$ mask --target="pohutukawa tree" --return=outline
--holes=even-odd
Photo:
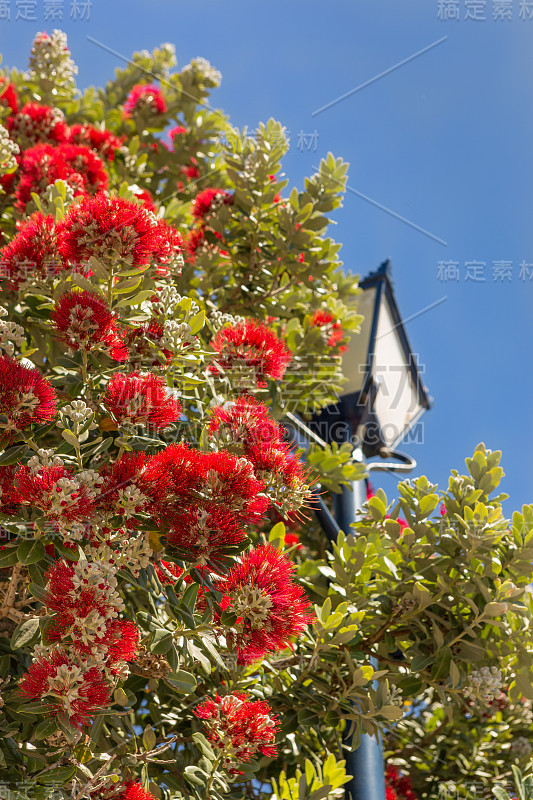
[[[304,459],[287,444],[282,421],[288,411],[307,417],[335,400],[343,385],[341,352],[359,324],[356,280],[342,271],[338,245],[326,236],[330,213],[341,204],[347,164],[329,154],[301,191],[288,189],[280,165],[288,146],[283,127],[271,120],[252,135],[236,129],[207,102],[221,75],[201,58],[177,71],[172,46],[137,54],[104,89],[79,91],[64,33],[36,35],[27,72],[8,70],[0,79],[0,287],[0,484],[2,539],[0,554],[0,767],[3,781],[45,799],[52,785],[66,797],[141,800],[149,798],[341,797],[346,777],[341,748],[343,731],[381,733],[386,741],[388,800],[432,797],[444,780],[483,781],[487,786],[529,760],[533,720],[531,598],[533,507],[505,521],[501,508],[499,455],[479,445],[464,476],[454,471],[444,493],[424,478],[400,484],[398,504],[369,492],[366,517],[330,547],[313,514],[312,486],[327,494],[364,474],[351,460],[351,447],[310,447]]]

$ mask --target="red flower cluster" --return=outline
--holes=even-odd
[[[120,339],[115,317],[112,313],[103,299],[94,293],[87,291],[74,291],[63,294],[57,302],[51,317],[52,324],[60,340],[69,347],[75,350],[90,351],[99,348],[107,351],[114,360],[122,362],[127,360],[129,353],[127,348]]]
[[[417,797],[413,790],[410,777],[406,775],[401,775],[396,767],[392,765],[387,765],[386,770],[386,800],[417,800]]]
[[[184,444],[171,446],[151,459],[144,473],[144,479],[148,485],[147,493],[155,497],[157,490],[160,496],[155,500],[153,513],[161,526],[168,530],[166,537],[169,552],[198,564],[210,563],[216,568],[219,559],[232,552],[246,537],[243,526],[260,521],[269,504],[268,499],[263,493],[264,484],[255,477],[252,465],[249,461],[224,451],[216,453],[204,453],[190,449]]]
[[[71,207],[58,227],[59,248],[64,257],[76,263],[87,261],[91,256],[95,256],[106,262],[120,262],[134,268],[146,266],[152,261],[160,267],[172,264],[180,254],[182,242],[180,234],[163,220],[157,220],[152,213],[140,204],[117,197],[109,198],[102,193],[92,198],[85,198],[79,203]]]
[[[115,674],[119,669],[120,663],[132,660],[137,650],[139,635],[136,625],[132,621],[118,619],[118,614],[124,607],[120,597],[107,580],[103,571],[97,563],[77,562],[75,566],[64,561],[56,561],[47,574],[47,594],[43,602],[52,615],[46,629],[46,640],[50,643],[60,643],[65,651],[86,660],[96,660]]]
[[[144,472],[147,462],[147,458],[144,452],[133,452],[124,454],[111,465],[107,466],[101,471],[101,475],[104,479],[101,492],[96,499],[98,509],[113,516],[121,515],[126,522],[133,516],[149,510],[159,492],[154,492],[155,486],[148,485],[144,478]]]
[[[166,112],[167,108],[164,97],[160,89],[156,86],[152,84],[136,84],[130,92],[124,104],[124,111],[126,116],[130,116],[135,113],[144,112],[149,112],[153,114],[161,114]]]
[[[19,685],[20,692],[25,698],[43,701],[43,707],[51,714],[61,718],[67,718],[71,724],[79,728],[88,722],[92,713],[106,706],[110,699],[109,688],[102,671],[96,667],[88,667],[72,660],[62,648],[54,648],[49,655],[40,657],[33,661],[28,671],[22,678]]]
[[[7,446],[19,433],[33,424],[40,424],[48,422],[54,419],[56,415],[56,393],[47,380],[34,368],[30,368],[7,356],[0,356],[0,434],[0,446]]]
[[[151,193],[145,189],[141,189],[137,186],[130,187],[130,188],[134,195],[137,202],[138,202],[145,208],[149,211],[155,214],[157,212],[157,208],[153,200]]]
[[[222,440],[234,446],[240,447],[244,456],[252,462],[256,476],[265,482],[266,490],[276,505],[288,513],[293,507],[297,509],[305,502],[308,492],[304,470],[301,462],[284,440],[283,429],[270,415],[266,406],[251,397],[240,397],[232,404],[214,407],[209,428],[210,435],[217,433]]]
[[[16,468],[11,464],[6,466],[0,466],[0,507],[3,514],[13,515],[18,513],[20,506],[19,500],[17,495],[13,490]]]
[[[336,347],[345,335],[344,331],[340,322],[336,321],[334,316],[330,311],[320,310],[316,310],[313,315],[310,323],[312,327],[319,327],[324,329],[327,336],[327,343],[329,347]],[[346,346],[339,348],[339,352],[345,352]]]
[[[44,216],[39,211],[20,224],[19,230],[9,243],[0,250],[0,279],[4,279],[7,289],[18,290],[30,278],[40,280],[45,280],[56,275],[65,268],[57,246],[55,231],[55,224],[53,216]]]
[[[292,358],[292,354],[284,343],[273,331],[263,324],[247,318],[246,322],[235,325],[226,325],[218,332],[212,342],[212,347],[218,355],[217,361],[224,371],[235,369],[246,369],[252,371],[257,386],[263,388],[267,385],[265,378],[269,377],[275,380],[282,379],[286,369]],[[211,369],[214,373],[219,371],[217,366],[212,366]]]
[[[209,215],[213,213],[223,205],[229,205],[233,204],[233,195],[223,189],[208,187],[197,194],[192,205],[192,215],[197,219],[204,219]]]
[[[74,475],[61,466],[52,466],[44,467],[38,471],[33,471],[29,466],[21,466],[16,472],[16,491],[18,495],[19,502],[38,508],[49,520],[61,520],[66,523],[86,520],[93,510],[93,505],[86,486],[78,481]]]
[[[157,800],[154,796],[143,788],[142,784],[129,780],[127,780],[108,790],[102,789],[90,792],[91,798],[102,800]]]
[[[98,128],[89,124],[77,124],[70,127],[68,134],[68,141],[77,145],[83,145],[92,149],[100,156],[108,161],[113,161],[117,152],[123,145],[125,140],[125,136],[119,137],[107,130]]]
[[[86,519],[93,511],[93,506],[86,486],[79,483],[71,472],[59,466],[44,467],[38,471],[34,471],[26,466],[18,468],[15,477],[15,496],[20,503],[38,508],[50,520],[61,520],[65,522],[80,522]]]
[[[18,111],[18,98],[16,90],[13,84],[9,82],[6,77],[0,77],[0,105],[9,107],[13,113]]]
[[[302,589],[294,581],[294,565],[281,553],[269,545],[249,550],[240,563],[233,566],[226,577],[217,583],[217,589],[223,593],[222,609],[233,611],[237,616],[236,633],[230,633],[228,638],[233,639],[238,655],[238,662],[242,664],[250,663],[276,651],[284,649],[288,646],[292,637],[299,635],[314,618],[310,605]]]
[[[63,113],[60,109],[29,102],[7,119],[6,126],[11,138],[23,149],[30,148],[39,143],[45,142],[55,144],[63,143],[67,140],[68,130]]]
[[[238,524],[234,514],[227,510],[223,506],[213,502],[206,502],[198,505],[190,505],[176,511],[173,515],[172,526],[165,536],[166,547],[177,558],[193,561],[196,565],[203,565],[208,563],[216,568],[217,561],[245,540],[246,534]]]
[[[187,129],[181,125],[177,125],[172,128],[168,131],[167,135],[170,141],[170,142],[174,143],[174,137],[178,136],[182,136],[182,135],[187,133]]]
[[[219,750],[225,754],[223,760],[224,766],[232,772],[232,764],[250,761],[257,753],[273,759],[277,754],[275,738],[280,726],[278,717],[274,715],[267,702],[248,700],[247,693],[237,693],[221,697],[217,695],[213,698],[208,697],[194,709],[194,714],[204,721],[208,740]]]
[[[164,379],[151,373],[143,374],[135,372],[128,375],[114,375],[108,383],[103,403],[107,410],[111,413],[118,424],[144,425],[148,428],[159,430],[167,429],[179,418],[182,408],[180,404],[173,395],[168,392]]]
[[[164,333],[164,326],[158,318],[154,317],[147,322],[124,332],[125,341],[130,353],[130,364],[134,369],[141,365],[152,357],[151,365],[161,367],[161,363],[157,358],[157,352],[163,353],[167,365],[171,362],[174,354],[171,350],[162,346],[162,341]]]
[[[39,144],[26,150],[23,155],[19,169],[20,180],[15,193],[18,207],[23,211],[31,198],[32,191],[41,196],[46,188],[57,180],[62,179],[72,187],[75,195],[93,195],[107,188],[108,178],[102,160],[88,147],[67,143],[63,143],[56,147],[46,144]]]
[[[246,451],[257,445],[265,447],[283,442],[283,431],[277,422],[271,418],[267,407],[253,397],[243,396],[231,403],[214,407],[211,411],[211,420],[209,426],[209,435],[218,434],[225,442],[242,446]]]
[[[170,446],[148,459],[143,452],[126,454],[100,473],[104,479],[101,492],[95,500],[97,509],[112,516],[119,515],[123,518],[125,527],[133,528],[137,527],[136,514],[149,515],[164,532],[168,552],[174,556],[202,565],[207,562],[216,569],[220,559],[233,552],[245,539],[244,525],[261,520],[269,503],[268,499],[263,493],[264,484],[255,477],[251,462],[224,451],[217,453],[202,453],[182,443]]]

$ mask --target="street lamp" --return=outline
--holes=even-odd
[[[410,346],[393,293],[390,261],[386,261],[359,284],[362,291],[358,308],[364,317],[360,333],[352,335],[348,348],[343,358],[343,371],[347,380],[343,394],[336,404],[328,407],[315,416],[311,428],[328,441],[342,442],[356,437],[360,442],[365,456],[386,455],[392,451],[414,426],[424,411],[430,408],[430,399],[420,377],[420,371]]]
[[[325,444],[351,442],[354,446],[353,457],[356,461],[378,455],[384,458],[394,458],[402,463],[366,462],[366,470],[408,472],[416,466],[415,460],[395,450],[397,446],[417,422],[423,412],[430,408],[430,398],[421,380],[420,371],[408,340],[393,293],[390,260],[385,262],[359,284],[362,291],[359,308],[364,317],[360,333],[352,336],[343,360],[343,371],[347,381],[345,392],[336,403],[317,413],[307,427],[296,415],[288,414],[288,426],[294,442],[306,450],[311,440]],[[363,734],[358,749],[346,753],[346,769],[353,777],[344,789],[347,800],[385,800],[384,766],[381,742],[367,734]],[[356,481],[334,496],[333,516],[317,490],[315,494],[317,519],[331,541],[335,541],[340,530],[348,532],[361,515],[360,510],[365,500],[362,481]],[[345,743],[351,749],[351,738],[346,736]],[[373,666],[377,668],[377,661],[372,658]]]

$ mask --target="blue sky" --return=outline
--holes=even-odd
[[[504,488],[511,496],[507,512],[533,500],[533,459],[531,342],[533,334],[533,230],[530,220],[533,207],[533,4],[517,0],[463,0],[276,0],[266,3],[255,0],[92,0],[89,18],[79,19],[85,3],[77,2],[78,19],[71,19],[72,0],[0,0],[0,47],[7,65],[25,66],[34,31],[59,27],[67,32],[82,87],[107,81],[121,61],[89,41],[88,35],[124,55],[168,41],[174,43],[181,66],[197,55],[209,59],[224,75],[211,103],[224,109],[235,125],[253,127],[272,116],[282,122],[291,133],[291,146],[284,167],[291,184],[299,186],[329,150],[349,162],[349,191],[331,234],[343,244],[342,256],[347,270],[363,276],[390,257],[396,294],[403,317],[418,315],[406,325],[412,346],[424,367],[424,378],[435,404],[424,418],[424,443],[406,446],[428,478],[445,486],[450,468],[461,468],[479,440],[503,452]],[[408,58],[407,62],[318,115],[313,112]],[[456,262],[460,280],[439,280],[439,262]],[[467,280],[467,262],[477,262],[484,281]],[[361,193],[412,223],[403,222],[359,197]],[[439,8],[458,9],[459,19],[439,19]],[[394,480],[384,477],[375,482],[393,493]],[[63,9],[63,20],[44,19],[54,9]],[[476,5],[485,20],[467,19]],[[440,300],[430,311],[418,313]]]

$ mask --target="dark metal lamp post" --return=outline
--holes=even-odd
[[[420,377],[420,372],[410,346],[393,293],[389,260],[359,284],[363,290],[358,307],[364,317],[360,333],[352,336],[343,360],[343,369],[347,382],[345,391],[336,404],[324,409],[306,426],[293,414],[286,415],[295,443],[306,448],[310,440],[332,443],[350,442],[354,445],[353,458],[359,462],[365,457],[395,458],[402,463],[366,462],[366,470],[409,472],[416,466],[416,461],[394,449],[430,406],[430,399]],[[362,734],[360,747],[352,751],[350,738],[346,739],[346,769],[353,777],[346,787],[346,800],[385,800],[384,767],[381,742],[367,734]],[[340,529],[347,532],[360,515],[360,509],[366,498],[362,495],[363,481],[356,481],[334,496],[334,517],[319,494],[315,493],[317,504],[316,515],[328,537],[335,541]]]
[[[343,359],[343,371],[347,380],[343,395],[335,405],[325,408],[315,417],[311,427],[327,441],[344,441],[355,438],[360,442],[365,456],[388,455],[413,427],[424,411],[430,408],[430,399],[420,377],[420,372],[410,346],[393,293],[390,261],[386,261],[359,284],[363,291],[359,303],[359,310],[364,316],[360,333],[353,335]]]

